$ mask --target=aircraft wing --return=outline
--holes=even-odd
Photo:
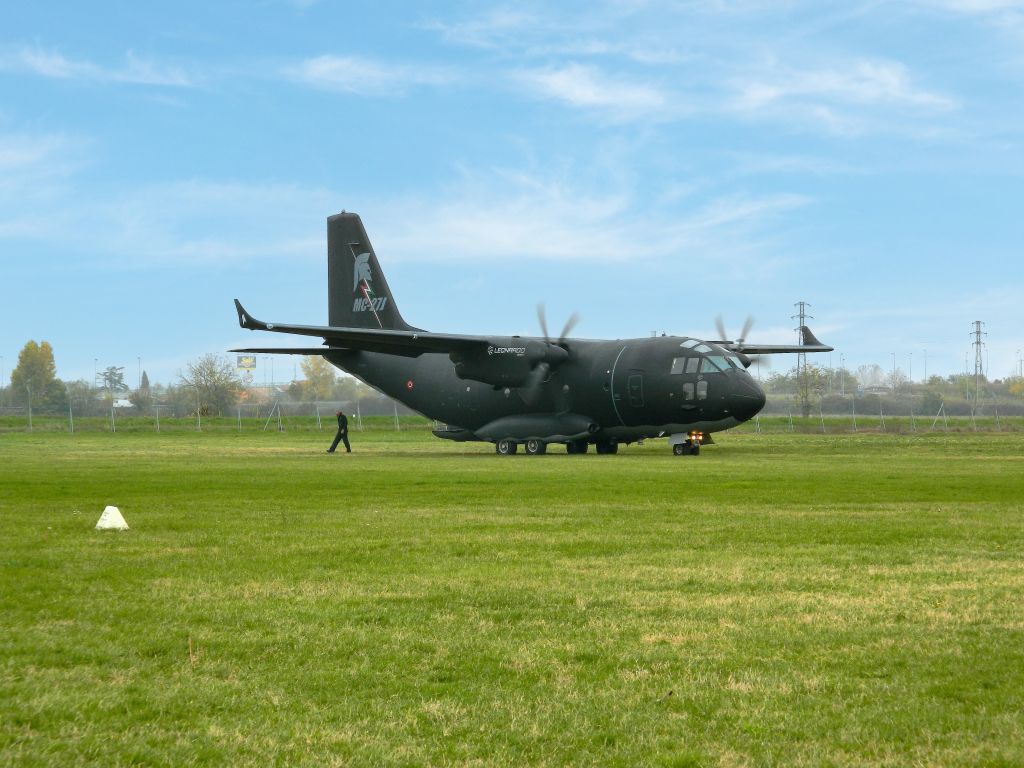
[[[269,323],[258,320],[251,316],[236,298],[235,304],[240,326],[250,330],[262,330],[323,338],[324,347],[316,347],[231,350],[238,352],[261,352],[291,354],[322,354],[333,349],[359,350],[415,357],[425,353],[471,352],[486,349],[489,342],[487,337],[430,333],[422,331],[387,330],[322,326],[312,326]]]
[[[763,345],[742,343],[742,346],[736,345],[729,347],[739,352],[750,355],[819,352],[827,352],[834,351],[833,347],[821,343],[814,335],[807,326],[801,326],[800,331],[802,344],[796,345]]]

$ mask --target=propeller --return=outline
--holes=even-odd
[[[564,345],[568,335],[579,322],[580,316],[578,312],[574,312],[570,315],[556,341],[552,341],[550,337],[547,324],[545,306],[540,302],[537,306],[537,316],[547,350],[545,357],[535,365],[524,383],[519,389],[519,393],[525,404],[532,406],[537,403],[542,392],[542,385],[548,379],[553,364],[557,365],[569,357]]]
[[[579,313],[574,311],[567,320],[555,344],[561,346],[564,342],[569,334],[575,327],[581,319]],[[550,345],[552,343],[547,329],[545,306],[543,303],[538,303],[537,310],[538,320],[546,343]]]
[[[755,320],[752,315],[748,315],[737,338],[733,341],[729,339],[722,316],[718,315],[715,319],[716,330],[719,334],[719,338],[726,343],[723,345],[737,352],[742,352],[744,344],[754,324]]]
[[[715,319],[715,325],[722,345],[738,354],[746,369],[757,362],[770,367],[772,359],[767,355],[748,355],[743,353],[745,343],[755,321],[753,315],[748,315],[736,340],[729,339],[722,316],[718,315]]]

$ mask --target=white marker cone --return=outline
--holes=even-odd
[[[119,510],[116,506],[106,506],[95,527],[98,530],[128,530],[129,528],[124,518]]]

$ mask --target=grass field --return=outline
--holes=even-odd
[[[673,457],[661,440],[613,456],[494,457],[492,447],[443,443],[420,430],[357,432],[352,455],[324,455],[329,432],[233,432],[0,434],[0,762],[7,765],[143,764],[476,765],[1023,765],[1024,752],[1024,434],[725,434],[699,457]],[[118,504],[133,529],[120,534],[92,530],[105,504]]]

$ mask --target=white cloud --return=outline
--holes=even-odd
[[[87,142],[61,134],[26,135],[22,134],[0,134],[0,199],[6,203],[0,218],[0,229],[10,228],[10,217],[14,208],[29,201],[37,201],[51,197],[64,187],[65,180],[83,165]],[[16,229],[25,228],[21,224]]]
[[[524,31],[537,29],[540,19],[517,9],[497,8],[481,17],[463,22],[449,23],[434,20],[425,25],[427,29],[438,31],[445,40],[452,43],[481,48],[508,48],[509,44],[520,43]]]
[[[120,67],[104,67],[90,61],[69,59],[56,51],[33,47],[19,47],[0,54],[0,70],[27,72],[48,78],[177,87],[188,87],[194,85],[194,79],[180,67],[161,65],[138,56],[130,50],[126,52],[124,65]]]
[[[370,211],[375,219],[389,221],[388,229],[379,234],[378,250],[396,259],[497,260],[510,258],[609,263],[641,259],[674,261],[686,254],[700,253],[707,264],[723,263],[743,248],[744,238],[767,227],[771,220],[810,202],[806,197],[785,194],[714,199],[699,207],[651,209],[626,190],[600,194],[566,181],[518,173],[499,172],[469,177],[432,201],[389,201],[380,212]],[[423,232],[430,232],[429,242],[424,240]]]
[[[833,133],[848,135],[880,130],[915,131],[930,135],[942,129],[931,120],[920,130],[913,121],[918,117],[932,118],[939,113],[948,113],[958,108],[958,102],[947,95],[918,87],[905,66],[898,62],[875,60],[856,60],[844,66],[836,65],[819,68],[780,67],[773,62],[761,67],[761,72],[732,79],[733,96],[729,107],[738,114],[776,119],[803,125],[818,125]]]
[[[388,95],[403,91],[412,86],[431,85],[444,85],[452,82],[457,78],[451,70],[424,66],[400,65],[390,64],[360,57],[349,56],[323,55],[307,59],[285,70],[285,74],[298,81],[311,86],[331,90],[368,95]]]
[[[514,78],[534,96],[556,100],[574,107],[600,110],[622,118],[637,118],[666,112],[672,103],[669,95],[660,89],[645,83],[630,81],[607,74],[595,68],[573,63],[563,66],[519,71]]]
[[[787,101],[799,100],[868,105],[898,105],[929,109],[949,109],[956,106],[956,102],[949,97],[915,87],[905,66],[897,62],[862,60],[851,63],[848,67],[773,72],[770,77],[753,77],[736,85],[738,93],[736,104],[742,110],[759,110]]]

